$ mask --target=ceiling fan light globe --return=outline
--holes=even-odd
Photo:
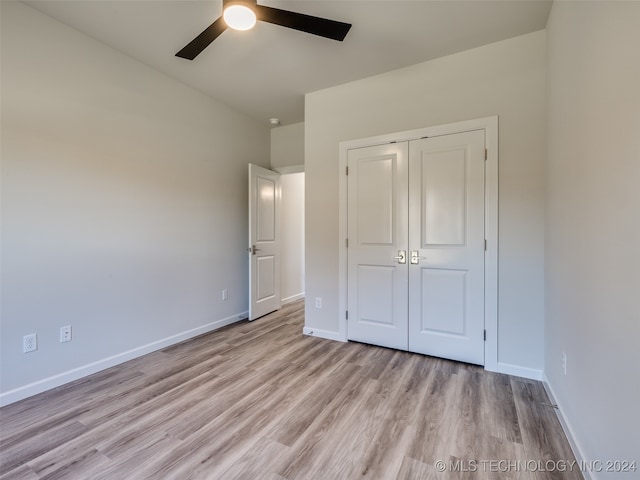
[[[225,22],[230,28],[243,31],[248,30],[254,27],[256,23],[256,15],[249,7],[242,5],[229,5],[224,10],[223,17]]]

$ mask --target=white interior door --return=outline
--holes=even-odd
[[[481,130],[410,141],[409,220],[410,224],[409,311],[409,351],[484,365],[484,226],[485,144],[484,131]]]
[[[477,364],[484,364],[484,234],[485,146],[484,129],[383,145],[348,150],[348,247],[347,338],[354,340]]]
[[[249,244],[250,266],[250,291],[249,320],[253,320],[281,308],[280,287],[280,174],[250,163],[249,168]]]
[[[408,240],[407,143],[401,143],[355,149],[348,152],[348,253],[348,339],[357,341],[406,350],[408,346],[407,334],[408,296],[408,262],[406,254]]]

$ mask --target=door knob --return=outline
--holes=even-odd
[[[419,264],[421,259],[422,260],[426,260],[428,258],[427,257],[419,255],[419,250],[412,250],[411,253],[411,261],[410,259],[411,264]]]
[[[251,247],[247,248],[247,251],[251,253],[253,255],[255,255],[257,251],[259,251],[261,250],[255,247],[257,246],[253,245]]]
[[[394,259],[399,261],[397,262],[400,264],[406,264],[406,251],[404,250],[398,250],[398,256],[391,257]]]

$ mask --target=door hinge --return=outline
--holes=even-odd
[[[487,241],[485,238],[484,243],[484,250],[487,251]]]
[[[349,246],[349,241],[347,237],[345,240],[345,247],[348,248]]]
[[[488,158],[488,151],[485,147],[484,154],[484,159],[487,160]]]
[[[484,341],[488,340],[487,339],[487,333],[485,328],[484,333]]]
[[[345,173],[348,177],[349,173],[349,168],[350,167],[346,166],[346,173]]]
[[[345,317],[347,321],[349,317],[348,309],[345,313]]]

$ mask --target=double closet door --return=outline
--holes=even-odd
[[[348,301],[347,337],[352,340],[482,365],[484,361],[485,154],[485,131],[478,130],[348,150]]]

